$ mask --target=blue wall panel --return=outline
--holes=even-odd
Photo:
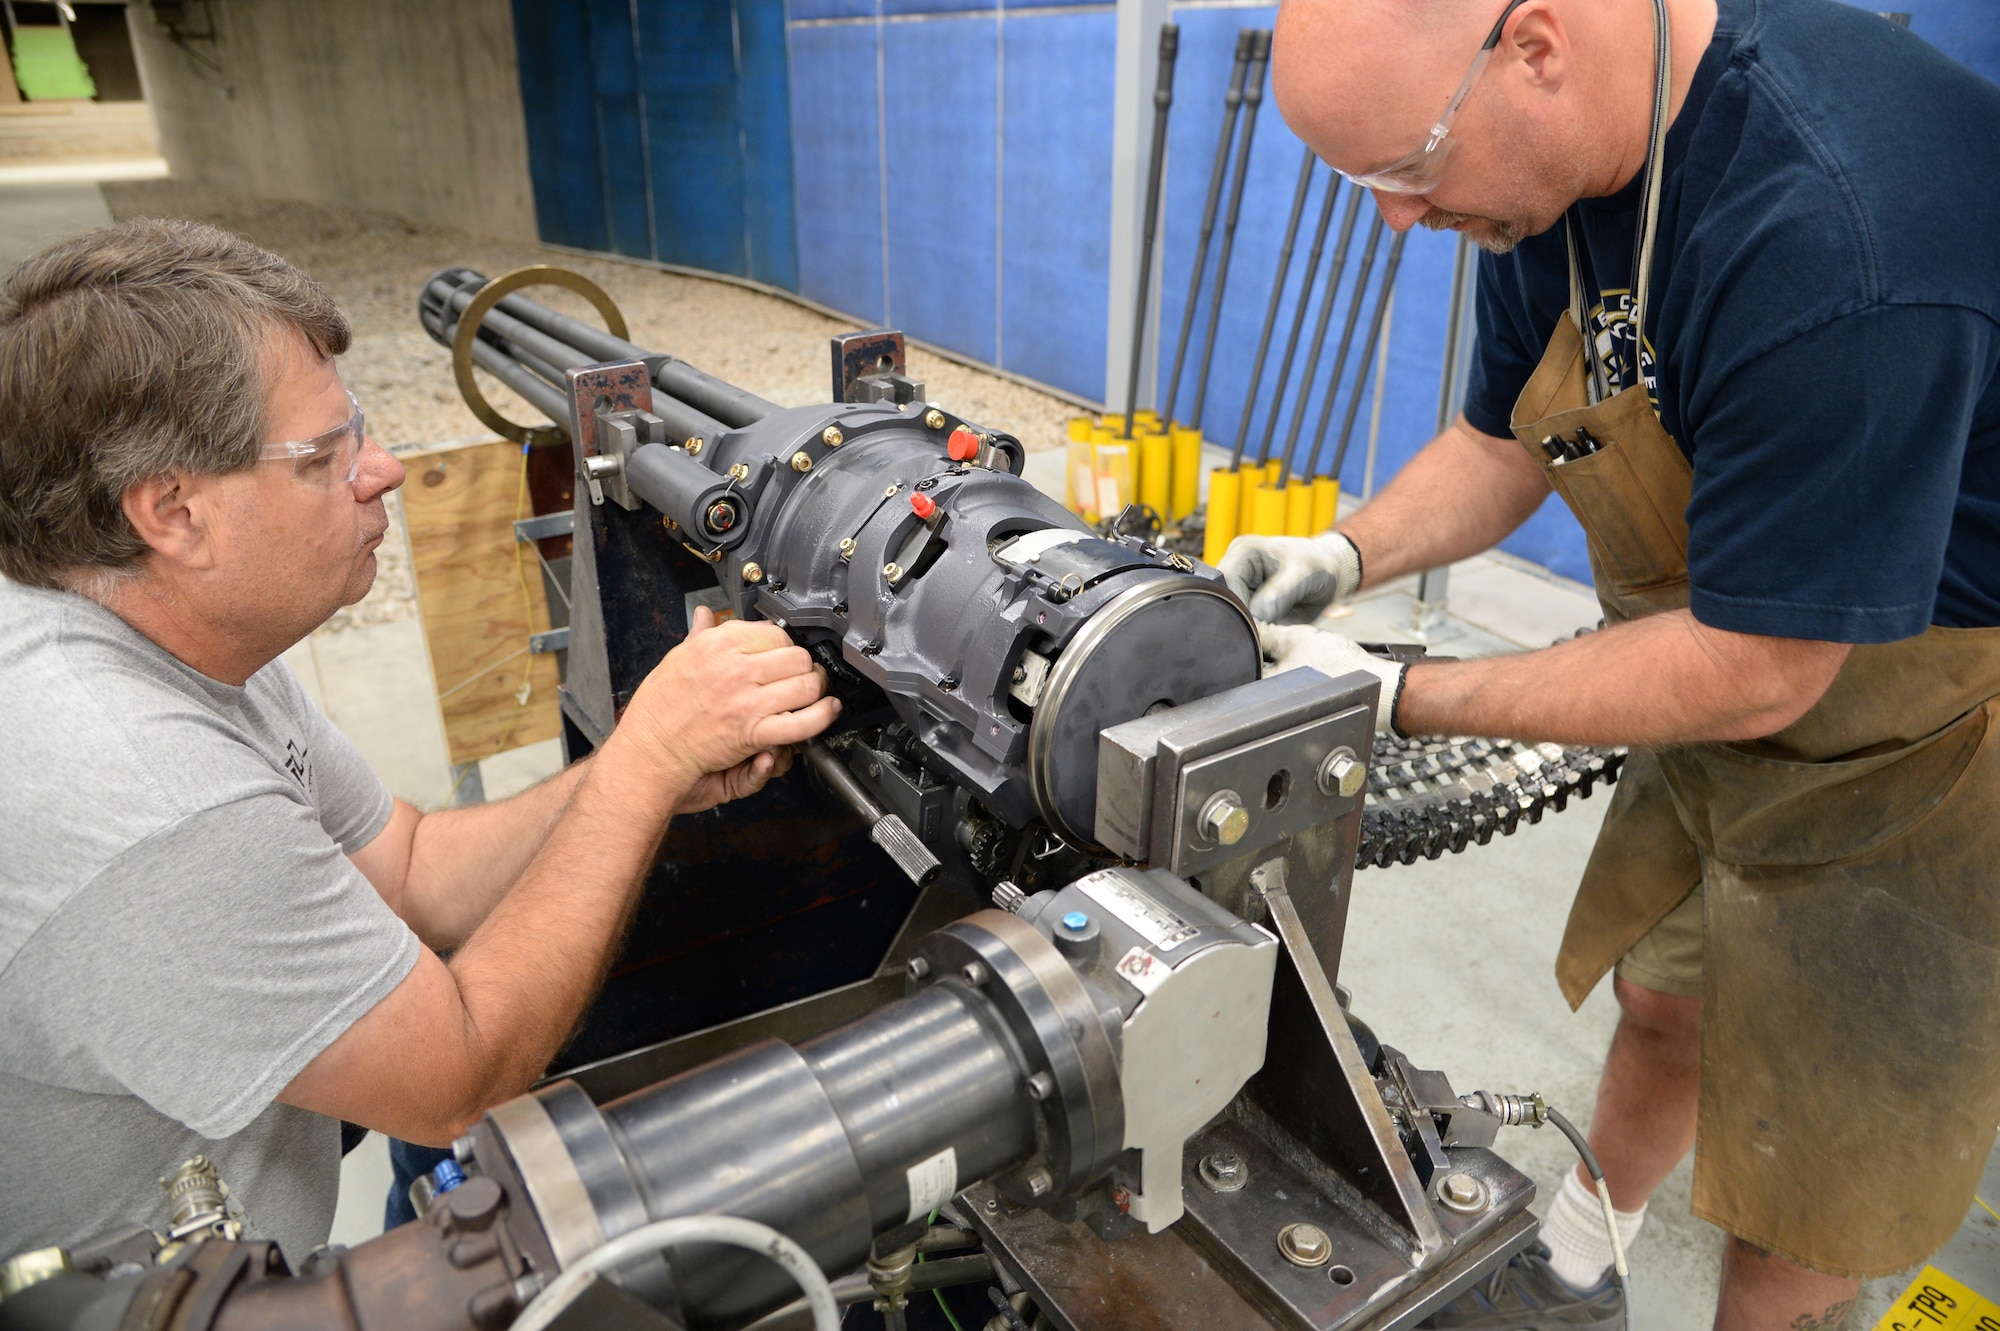
[[[1004,18],[1004,70],[1000,363],[1007,368],[1093,399],[1102,396],[1108,305],[1110,203],[1103,184],[1112,172],[1113,86],[1104,73],[1113,65],[1116,31],[1114,13],[1107,11]]]
[[[798,290],[807,297],[877,324],[885,319],[880,145],[877,88],[877,30],[873,24],[791,25],[791,108],[795,193],[798,222]]]
[[[530,170],[540,234],[549,241],[591,249],[609,249],[600,174],[596,111],[593,85],[574,74],[591,63],[589,27],[538,0],[515,0],[514,13]]]
[[[784,0],[737,0],[739,66],[738,107],[743,147],[744,226],[748,277],[789,290],[797,290],[799,282],[789,92],[788,36]]]
[[[599,163],[607,220],[607,249],[634,257],[655,258],[645,183],[647,167],[637,50],[629,5],[622,0],[584,0],[577,20],[587,28],[591,49],[590,74],[594,85],[599,146]]]
[[[887,190],[889,321],[912,335],[990,362],[997,350],[997,21],[992,17],[942,17],[922,23],[889,23],[882,26]]]
[[[632,8],[641,56],[657,258],[720,272],[746,274],[742,156],[737,133],[735,43],[732,5],[648,4]]]

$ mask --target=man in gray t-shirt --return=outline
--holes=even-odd
[[[670,818],[756,790],[837,713],[807,655],[773,625],[707,621],[650,674],[599,751],[514,800],[426,815],[393,798],[306,697],[278,656],[370,585],[399,464],[373,444],[333,362],[350,334],[328,295],[292,266],[234,236],[194,224],[140,220],[64,243],[23,262],[0,285],[0,911],[0,1257],[168,1221],[159,1180],[196,1152],[210,1156],[246,1210],[251,1236],[277,1239],[294,1263],[327,1239],[338,1179],[340,1119],[437,1146],[538,1078],[598,986]]]

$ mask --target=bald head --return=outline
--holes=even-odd
[[[1489,249],[1500,250],[1553,225],[1576,198],[1614,191],[1631,135],[1625,133],[1634,76],[1649,77],[1650,0],[1527,0],[1510,14],[1491,59],[1464,103],[1444,145],[1443,170],[1425,194],[1376,194],[1384,215],[1399,231],[1415,224],[1459,230]],[[1277,20],[1271,64],[1274,95],[1287,124],[1328,164],[1354,176],[1379,171],[1416,153],[1473,63],[1507,0],[1285,0]],[[1643,112],[1636,139],[1643,154]]]

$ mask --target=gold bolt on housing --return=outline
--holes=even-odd
[[[706,445],[703,437],[690,437],[686,442],[685,447],[686,452],[692,456],[698,456]]]
[[[937,430],[943,429],[946,423],[946,419],[943,413],[935,408],[930,408],[923,419],[928,429]]]
[[[739,463],[730,467],[729,475],[739,482],[746,482],[750,474],[749,464]]]
[[[851,558],[856,548],[856,542],[851,538],[843,538],[840,542],[838,548],[842,558]]]
[[[828,447],[839,447],[844,441],[844,435],[838,426],[829,425],[823,430],[821,438]]]
[[[760,565],[755,562],[747,562],[742,566],[741,573],[742,580],[746,583],[754,584],[762,581],[764,574]]]
[[[669,516],[663,516],[662,521],[664,528],[670,531],[679,531],[679,525],[675,519]]]
[[[900,485],[891,484],[885,491],[885,497],[894,497],[901,489]]]
[[[883,570],[884,577],[892,583],[898,580],[903,576],[903,571],[900,565],[892,562],[886,565]]]
[[[790,460],[791,467],[796,471],[802,473],[809,471],[813,465],[813,461],[809,454],[802,450],[794,453]]]

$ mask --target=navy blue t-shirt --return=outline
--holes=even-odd
[[[1914,637],[1928,626],[2000,626],[2000,89],[1887,19],[1829,0],[1721,0],[1717,30],[1669,133],[1642,371],[1665,426],[1693,462],[1689,555],[1692,611],[1701,622],[1737,632],[1858,643]],[[1568,301],[1562,226],[1481,259],[1478,296],[1479,344],[1464,413],[1477,430],[1507,437],[1512,408]],[[1620,388],[1632,383],[1626,315],[1641,179],[1620,192],[1573,208],[1593,336],[1611,346]]]

